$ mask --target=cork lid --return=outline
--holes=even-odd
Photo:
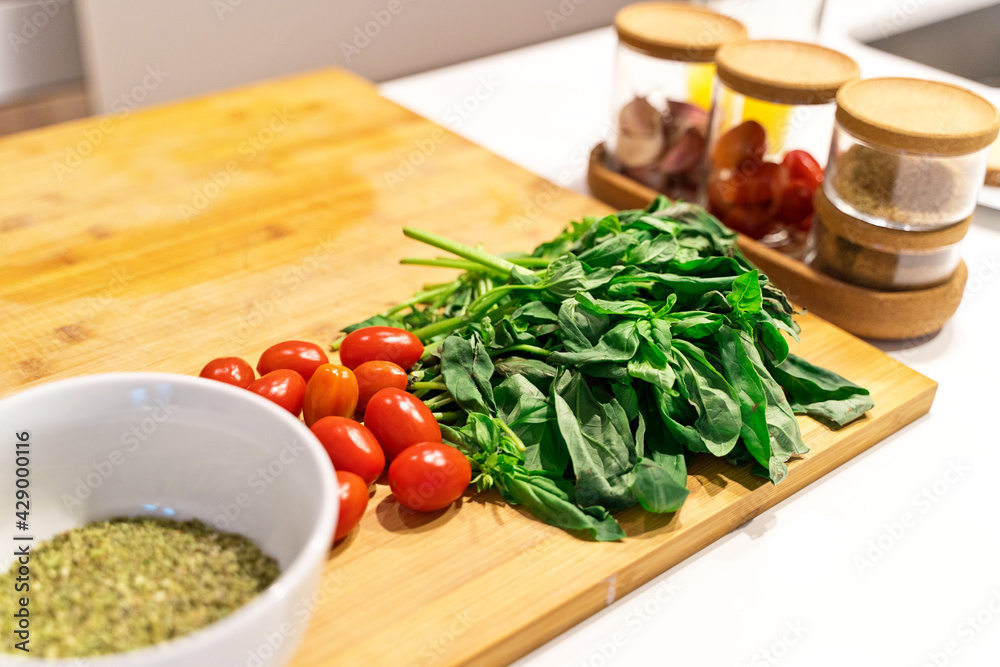
[[[1000,112],[987,100],[966,89],[946,83],[905,78],[876,78],[852,82],[840,90],[837,96],[837,119],[844,128],[861,140],[893,149],[932,154],[951,155],[967,154],[989,146],[997,137],[1000,126]]]
[[[882,227],[854,217],[840,210],[826,195],[822,187],[817,189],[814,198],[815,211],[824,225],[830,232],[855,244],[884,252],[931,252],[959,243],[965,236],[971,224],[971,216],[959,222],[944,228],[927,231],[911,231]]]
[[[821,104],[833,102],[840,87],[860,75],[860,69],[853,59],[834,50],[814,44],[780,40],[755,40],[724,45],[716,53],[717,76],[730,88],[744,95],[782,104]]]
[[[617,13],[614,24],[620,41],[638,50],[655,57],[686,62],[711,62],[718,48],[723,44],[748,38],[746,28],[738,21],[702,7],[670,2],[643,2],[624,7]]]

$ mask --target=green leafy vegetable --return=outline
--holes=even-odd
[[[783,293],[740,254],[734,235],[700,207],[659,197],[646,208],[573,223],[557,237],[526,254],[495,255],[419,230],[403,230],[409,236],[458,257],[404,261],[462,271],[453,281],[427,286],[410,300],[344,331],[372,324],[400,326],[413,330],[426,344],[426,354],[410,372],[425,388],[418,393],[440,418],[443,435],[470,458],[478,489],[496,488],[507,502],[524,506],[541,520],[595,540],[618,540],[625,536],[610,512],[639,504],[650,512],[675,512],[687,498],[687,463],[696,454],[714,455],[740,465],[753,463],[755,472],[777,484],[788,474],[788,458],[807,452],[794,414],[807,414],[839,427],[872,409],[868,390],[790,354],[786,337],[799,334],[792,307]]]

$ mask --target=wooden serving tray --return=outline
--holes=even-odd
[[[401,235],[400,227],[410,224],[498,251],[531,248],[573,219],[610,210],[592,199],[565,191],[379,97],[371,85],[341,71],[327,70],[122,116],[90,119],[0,139],[0,239],[4,260],[0,268],[0,393],[5,395],[48,380],[90,373],[137,370],[195,373],[212,356],[239,355],[253,361],[266,346],[289,337],[332,342],[340,328],[405,298],[424,282],[441,280],[446,270],[397,265],[403,256],[432,253]],[[656,515],[633,509],[617,515],[630,539],[604,545],[581,541],[502,503],[495,494],[468,494],[457,505],[437,513],[418,514],[401,507],[380,483],[360,528],[332,551],[314,619],[293,666],[503,664],[523,655],[797,491],[929,410],[937,384],[815,316],[806,316],[797,353],[870,388],[876,407],[866,418],[834,432],[805,417],[800,422],[811,453],[791,463],[789,477],[777,487],[714,459],[697,460],[689,476],[690,499],[676,515]]]
[[[967,266],[961,261],[953,276],[943,284],[924,289],[900,291],[883,291],[856,286],[821,273],[802,262],[741,234],[739,240],[740,250],[798,305],[855,335],[875,339],[904,339],[927,335],[937,331],[951,318],[960,304],[967,278]],[[645,207],[657,194],[654,190],[606,167],[604,144],[593,148],[588,165],[588,184],[595,197],[619,210]]]

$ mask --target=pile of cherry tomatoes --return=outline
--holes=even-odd
[[[720,137],[713,150],[708,189],[709,211],[727,226],[752,238],[759,239],[782,228],[793,236],[804,235],[810,229],[813,213],[813,196],[823,179],[823,169],[809,153],[803,150],[789,150],[781,162],[766,161],[767,145],[765,129],[756,121],[746,121],[732,128]]]
[[[302,418],[329,455],[337,475],[340,498],[340,513],[334,539],[339,541],[359,523],[369,501],[369,488],[382,474],[387,464],[390,489],[402,505],[416,511],[433,511],[445,508],[459,498],[471,481],[471,468],[463,453],[442,441],[441,430],[432,411],[417,397],[407,392],[408,380],[407,371],[420,359],[425,347],[409,330],[377,326],[359,329],[346,336],[339,349],[342,365],[332,364],[324,350],[313,343],[293,340],[275,344],[263,352],[255,370],[239,356],[213,359],[202,369],[200,376],[248,389]]]

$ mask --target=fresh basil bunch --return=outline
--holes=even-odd
[[[788,299],[741,255],[734,235],[699,206],[656,198],[648,208],[573,223],[560,235],[527,254],[492,255],[420,230],[408,229],[404,233],[460,257],[404,261],[465,270],[456,280],[426,287],[407,302],[346,330],[377,324],[409,327],[427,344],[427,352],[411,373],[418,394],[439,416],[445,438],[465,452],[477,474],[478,488],[497,488],[507,502],[524,505],[542,521],[603,541],[625,537],[611,512],[638,504],[653,512],[675,512],[687,498],[687,466],[697,453],[723,457],[734,465],[753,464],[755,471],[777,484],[787,473],[786,460],[807,451],[794,414],[809,414],[838,427],[859,417],[874,406],[867,390],[790,354],[785,335],[796,337],[799,331]]]

